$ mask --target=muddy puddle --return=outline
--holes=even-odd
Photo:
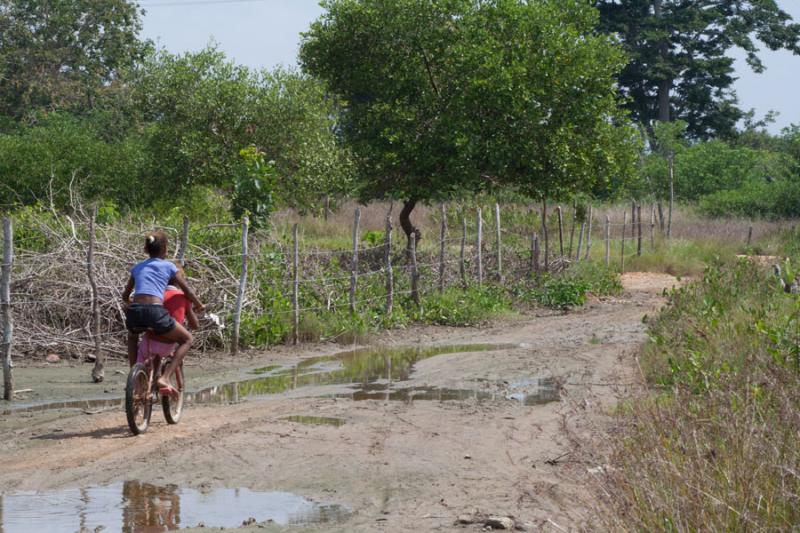
[[[347,422],[341,418],[306,415],[293,415],[280,418],[282,420],[305,425],[327,425],[337,427],[344,425]]]
[[[248,373],[260,376],[187,393],[185,398],[188,403],[208,404],[213,403],[233,403],[247,399],[254,399],[304,388],[338,385],[347,386],[347,391],[324,395],[348,398],[356,401],[378,399],[405,401],[426,400],[448,401],[473,399],[479,401],[488,401],[500,399],[516,400],[526,405],[534,405],[559,400],[558,387],[549,379],[532,380],[524,392],[512,391],[507,394],[467,389],[405,388],[401,384],[410,378],[416,362],[443,354],[493,351],[524,348],[526,346],[514,344],[469,344],[426,347],[384,347],[359,349],[328,356],[310,358],[291,366],[272,365],[255,369]],[[35,411],[50,409],[81,409],[90,413],[102,409],[121,406],[121,398],[111,399],[68,401],[26,406],[20,405],[0,413]]]
[[[347,386],[347,391],[324,395],[351,399],[356,401],[378,399],[410,401],[417,400],[460,400],[475,399],[479,401],[502,399],[504,395],[467,389],[415,388],[405,388],[395,385],[409,380],[416,362],[440,355],[451,353],[486,352],[497,350],[522,348],[515,344],[470,344],[427,347],[369,348],[354,350],[333,355],[307,359],[294,366],[282,367],[269,366],[251,371],[262,376],[200,391],[190,396],[189,401],[202,403],[233,402],[281,393],[307,387],[340,385]],[[557,399],[557,388],[552,388],[540,398],[556,396],[546,400],[537,400],[533,394],[526,404],[531,405]],[[543,380],[542,390],[547,388]]]
[[[280,525],[305,525],[338,522],[348,517],[351,511],[339,505],[318,503],[295,494],[283,492],[260,492],[247,489],[223,489],[207,490],[185,489],[173,486],[157,486],[135,481],[127,481],[120,484],[87,488],[42,492],[25,492],[0,496],[0,533],[74,533],[78,531],[121,531],[127,533],[174,530],[191,527],[237,527],[247,523],[273,522]]]
[[[514,400],[528,406],[538,405],[560,400],[558,387],[555,381],[551,379],[531,380],[525,391],[509,392],[501,392],[483,391],[472,389],[456,389],[433,387],[419,387],[395,388],[394,384],[389,382],[371,383],[357,387],[350,392],[336,394],[336,397],[349,398],[355,401],[366,400],[402,401],[407,402],[418,401],[464,401],[473,400],[479,402],[501,400]]]

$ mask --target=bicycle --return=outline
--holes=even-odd
[[[168,424],[177,424],[180,420],[183,413],[185,383],[182,363],[175,371],[175,388],[178,394],[161,394],[157,382],[164,369],[172,360],[171,356],[163,357],[159,354],[150,352],[148,348],[148,356],[144,363],[138,362],[131,368],[127,378],[125,400],[125,407],[128,425],[134,435],[142,434],[148,429],[152,412],[153,404],[160,400],[165,418]],[[148,342],[146,338],[140,342]]]

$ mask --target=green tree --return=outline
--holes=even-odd
[[[609,37],[596,34],[597,13],[581,1],[459,0],[396,0],[328,0],[322,3],[327,11],[304,36],[300,57],[305,70],[325,80],[341,102],[341,131],[356,160],[361,200],[386,197],[402,200],[401,225],[408,236],[417,231],[409,219],[415,204],[485,191],[515,189],[532,196],[557,195],[587,189],[613,173],[626,174],[631,170],[635,151],[630,149],[635,134],[619,111],[613,78],[625,62],[622,54]]]
[[[52,113],[45,117],[38,117],[35,125],[11,133],[0,133],[0,204],[30,205],[38,202],[58,208],[69,208],[74,197],[103,198],[124,206],[135,205],[150,201],[163,194],[163,185],[149,180],[145,171],[147,159],[144,139],[137,135],[111,142],[104,140],[95,122],[63,113]]]
[[[333,102],[326,97],[323,86],[315,80],[291,71],[256,72],[227,60],[222,52],[211,47],[199,52],[176,56],[163,51],[148,58],[137,71],[134,99],[150,130],[150,148],[153,164],[151,172],[179,190],[196,185],[218,187],[233,193],[234,179],[241,171],[241,151],[253,145],[267,161],[273,161],[277,176],[272,193],[275,203],[300,208],[312,207],[320,195],[347,188],[349,157],[335,142]]]
[[[115,88],[121,73],[131,68],[148,46],[136,37],[141,27],[140,13],[135,4],[124,0],[0,0],[0,114],[15,119],[30,118],[35,111],[57,109],[82,110],[94,108],[102,94]]]
[[[800,24],[792,23],[790,15],[779,8],[776,0],[594,0],[601,13],[601,29],[620,37],[631,59],[619,77],[620,89],[628,99],[633,118],[648,126],[654,121],[685,120],[691,137],[706,138],[716,135],[732,135],[737,123],[743,116],[731,87],[735,80],[734,61],[728,54],[733,47],[746,51],[748,64],[758,73],[765,69],[757,54],[759,42],[771,50],[787,49],[800,54]]]

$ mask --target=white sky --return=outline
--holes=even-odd
[[[174,53],[201,49],[213,39],[230,58],[249,66],[271,68],[279,64],[295,66],[300,34],[323,12],[316,0],[139,0],[140,5],[147,10],[144,20],[143,35],[154,40]],[[792,123],[800,123],[800,106],[796,104],[800,71],[800,58],[788,52],[776,52],[764,51],[761,56],[768,70],[760,75],[753,73],[742,59],[742,54],[735,52],[738,80],[735,86],[742,109],[755,108],[759,117],[772,109],[780,113],[776,123],[771,129],[775,132]],[[795,20],[800,20],[800,0],[777,0],[782,8],[792,14]]]

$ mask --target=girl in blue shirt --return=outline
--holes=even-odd
[[[181,324],[176,323],[162,303],[167,285],[171,284],[180,288],[192,303],[196,311],[202,312],[204,307],[182,277],[177,275],[178,271],[176,265],[166,260],[168,240],[165,232],[157,231],[146,235],[145,250],[150,258],[135,265],[130,271],[130,277],[121,297],[126,307],[126,326],[128,330],[128,356],[131,367],[136,362],[139,335],[146,331],[153,331],[159,340],[170,343],[178,343],[172,360],[156,383],[163,393],[171,393],[175,389],[169,384],[169,379],[181,362],[191,346],[193,335]],[[136,289],[131,303],[129,295]]]

